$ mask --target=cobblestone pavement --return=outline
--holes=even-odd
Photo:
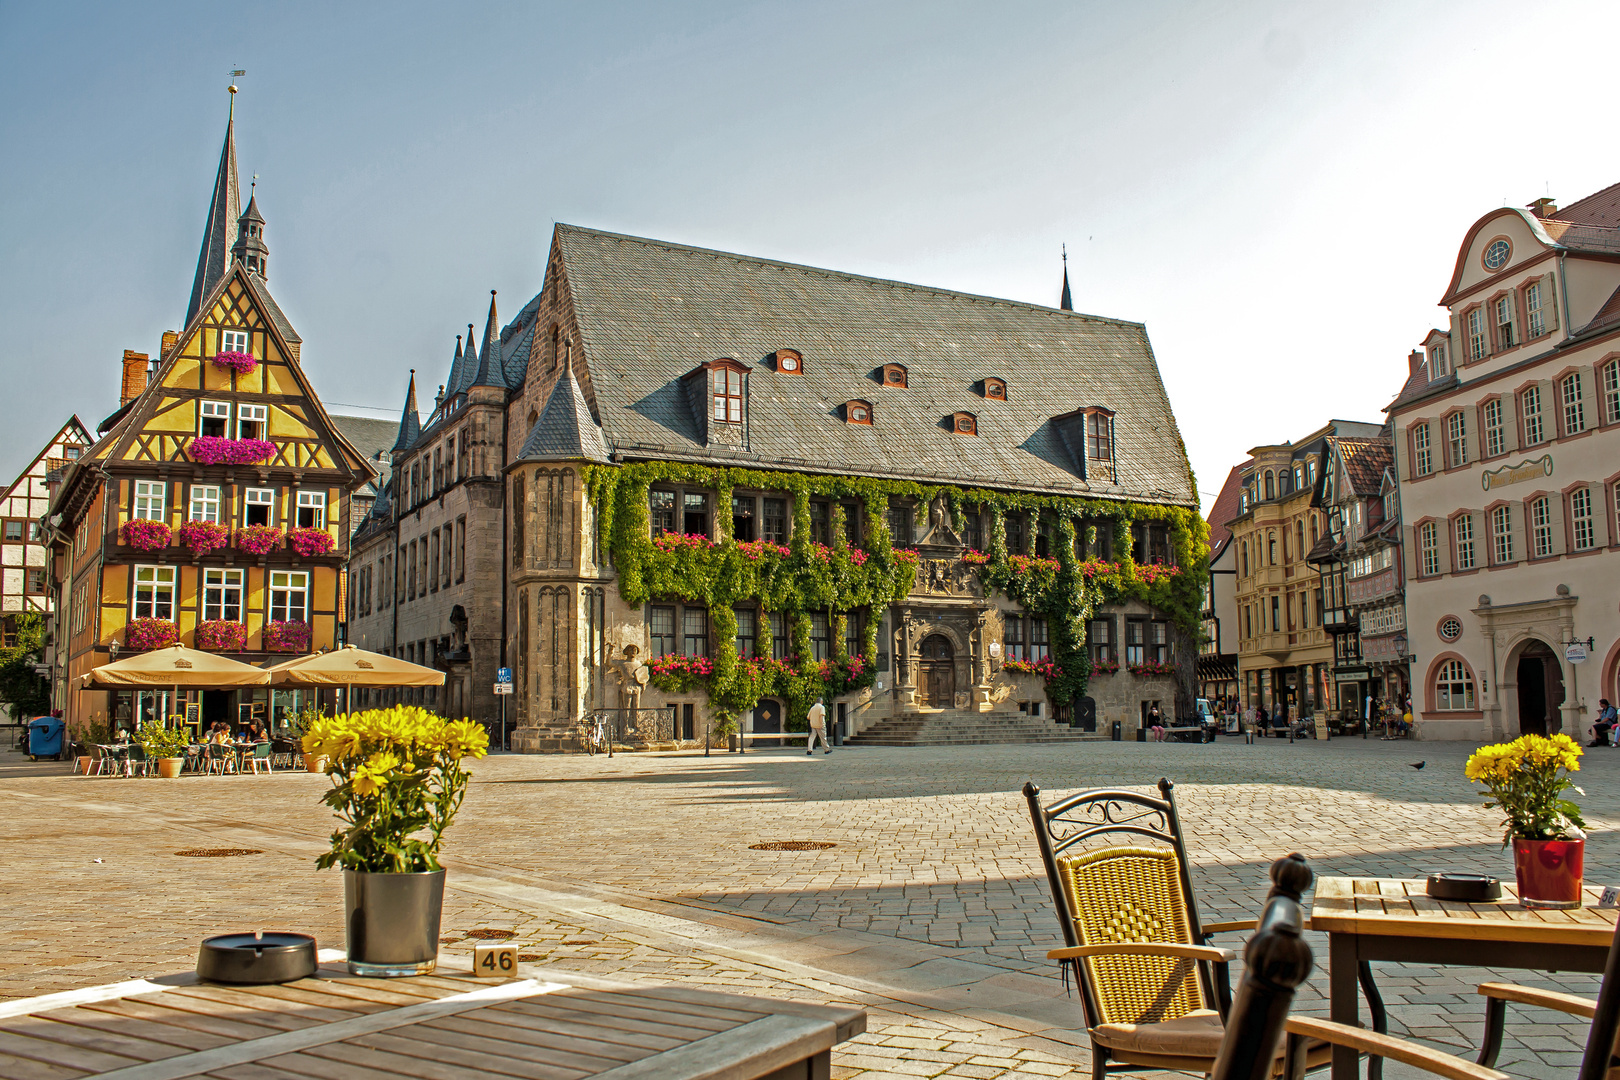
[[[1507,873],[1498,827],[1460,774],[1469,746],[1346,740],[1321,743],[1120,744],[845,750],[808,759],[800,752],[491,758],[481,763],[449,844],[445,950],[467,952],[479,931],[511,932],[525,963],[592,975],[860,1005],[869,1011],[869,1032],[836,1051],[834,1076],[879,1080],[894,1076],[1016,1077],[1090,1075],[1079,1011],[1043,954],[1059,940],[1020,787],[1031,778],[1049,792],[1096,786],[1149,787],[1161,775],[1176,781],[1205,919],[1255,915],[1271,859],[1290,850],[1308,854],[1318,872],[1411,876],[1444,869]],[[341,875],[312,868],[331,822],[318,800],[326,779],[303,773],[177,780],[85,778],[8,753],[0,758],[0,833],[6,854],[0,888],[0,997],[26,996],[191,967],[200,938],[227,929],[296,928],[341,946]],[[1478,1043],[1481,1010],[1472,985],[1496,977],[1595,994],[1595,977],[1378,965],[1393,1029],[1464,1054]],[[1573,1075],[1585,1033],[1561,1015],[1520,1010],[1511,1014],[1502,1067],[1518,1076]],[[1588,881],[1620,881],[1620,754],[1595,751],[1581,774],[1589,822]],[[748,845],[787,838],[831,841],[836,847],[811,853],[752,850]],[[1319,968],[1297,1009],[1325,1015],[1325,972]],[[254,855],[201,859],[174,854],[189,848],[255,848]],[[1319,965],[1326,964],[1326,941],[1313,934]],[[1416,1073],[1386,1064],[1391,1080]]]

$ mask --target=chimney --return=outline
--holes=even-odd
[[[125,350],[123,356],[123,370],[120,406],[126,405],[143,393],[146,388],[149,365],[149,355],[137,353],[132,350]]]
[[[162,333],[159,357],[161,359],[166,358],[174,348],[178,342],[179,336],[178,331],[169,330]]]
[[[1534,216],[1538,218],[1548,218],[1557,213],[1558,208],[1554,200],[1550,198],[1544,197],[1537,199],[1527,206]]]
[[[1425,357],[1422,351],[1414,349],[1409,355],[1409,375],[1415,375],[1421,365],[1424,363]]]

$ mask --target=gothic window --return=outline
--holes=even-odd
[[[602,705],[602,678],[608,659],[606,639],[606,603],[605,590],[601,588],[590,589],[582,589],[582,597],[585,601],[586,613],[586,644],[587,704],[598,707]]]
[[[572,687],[569,640],[571,623],[570,612],[571,597],[566,587],[540,589],[537,596],[537,662],[544,677],[539,688],[540,703],[553,716],[560,715],[567,706]]]
[[[512,477],[512,506],[511,510],[512,532],[512,563],[515,568],[522,566],[525,544],[525,527],[527,512],[526,485],[522,474],[518,473]]]
[[[572,566],[573,502],[572,490],[574,474],[572,469],[537,470],[533,477],[534,495],[531,511],[535,518],[532,542],[539,550],[531,555],[531,565],[540,568],[562,568]]]

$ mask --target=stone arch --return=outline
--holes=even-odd
[[[1478,715],[1482,705],[1482,690],[1479,680],[1479,674],[1472,663],[1460,653],[1453,651],[1440,652],[1432,661],[1424,677],[1423,688],[1423,710],[1438,717]],[[1471,710],[1451,710],[1444,712],[1439,711],[1439,698],[1437,686],[1442,668],[1452,660],[1460,661],[1472,681],[1475,708]]]
[[[1567,692],[1563,676],[1559,648],[1534,631],[1527,631],[1515,636],[1508,644],[1499,680],[1497,700],[1501,702],[1508,735],[1515,737],[1521,734],[1550,734],[1561,730],[1561,707]]]
[[[1620,638],[1611,647],[1600,668],[1601,674],[1601,682],[1597,698],[1607,698],[1612,705],[1620,701]]]

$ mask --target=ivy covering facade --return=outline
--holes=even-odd
[[[891,500],[911,500],[923,507],[942,495],[959,523],[966,507],[980,511],[988,550],[966,554],[990,597],[997,591],[1048,622],[1052,663],[1045,670],[1048,697],[1061,706],[1082,697],[1092,668],[1086,651],[1085,622],[1099,607],[1134,599],[1161,611],[1192,641],[1197,642],[1208,551],[1207,526],[1195,510],[1171,506],[876,479],[652,461],[618,465],[586,465],[584,477],[602,545],[618,574],[618,592],[628,605],[674,599],[707,606],[715,644],[709,664],[653,663],[652,682],[669,693],[705,690],[725,725],[767,696],[783,700],[789,721],[800,723],[812,702],[866,688],[874,683],[882,610],[912,593],[918,553],[893,544],[886,522]],[[651,535],[649,491],[663,484],[700,487],[717,493],[714,537]],[[785,492],[792,497],[792,526],[787,547],[759,541],[739,543],[731,536],[730,499],[735,490]],[[735,605],[754,603],[764,612],[780,612],[790,641],[784,661],[773,660],[770,619],[759,619],[758,660],[737,657]],[[1030,515],[1052,531],[1051,557],[1036,558],[1007,552],[1005,521],[1010,514]],[[1132,526],[1150,522],[1168,527],[1172,559],[1165,565],[1134,562]],[[811,612],[830,612],[831,658],[817,663],[811,657]],[[811,499],[833,499],[830,546],[812,542]],[[1111,529],[1116,562],[1081,557],[1075,543],[1081,529],[1091,552],[1102,529]],[[848,542],[840,500],[860,503],[867,526],[858,546]],[[858,655],[850,655],[846,635],[848,613],[868,608]]]

